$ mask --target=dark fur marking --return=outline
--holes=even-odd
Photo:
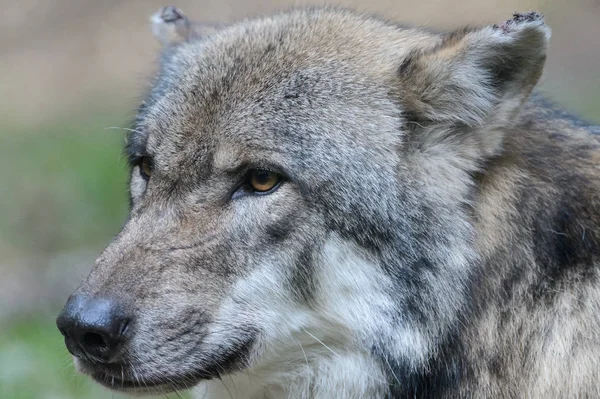
[[[593,226],[587,236],[583,236],[583,230],[577,223],[583,210],[573,208],[574,199],[567,198],[558,204],[556,211],[552,219],[543,219],[534,221],[534,230],[532,235],[534,244],[534,250],[538,263],[544,267],[544,271],[540,277],[535,292],[538,298],[550,298],[566,289],[565,284],[571,284],[588,275],[594,264],[594,258],[600,257],[600,247],[594,236]]]
[[[449,334],[436,357],[430,359],[426,367],[417,371],[391,357],[382,350],[373,350],[374,355],[379,359],[382,369],[386,371],[389,387],[389,392],[386,398],[391,399],[417,398],[432,399],[443,397],[452,397],[452,392],[456,392],[460,385],[471,372],[461,359],[458,332],[454,331]]]
[[[220,347],[216,354],[210,354],[209,366],[198,372],[202,376],[207,375],[218,378],[224,374],[234,372],[247,366],[248,355],[254,344],[258,332],[253,329],[247,329],[241,332],[238,338],[234,343],[230,343],[225,347]]]
[[[277,48],[275,44],[271,43],[269,43],[265,50],[264,54],[265,56],[269,54],[274,52],[276,49]]]
[[[301,303],[310,303],[314,295],[315,289],[314,272],[314,266],[312,258],[312,254],[317,252],[314,247],[307,247],[301,252],[296,261],[295,266],[292,270],[291,283],[295,297]]]
[[[527,64],[531,62],[525,55],[515,53],[514,49],[507,47],[497,46],[497,49],[495,50],[496,56],[490,59],[486,66],[490,73],[490,87],[498,92],[502,92],[506,85],[513,83],[516,78],[527,68]]]
[[[297,218],[292,215],[287,215],[272,223],[265,227],[265,233],[268,244],[280,244],[287,240],[295,229],[296,225]]]
[[[416,64],[420,55],[421,54],[419,50],[412,50],[403,60],[399,67],[397,72],[399,76],[407,75],[413,72],[416,66]]]

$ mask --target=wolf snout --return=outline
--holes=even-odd
[[[108,363],[116,360],[128,326],[131,320],[124,304],[115,299],[91,297],[77,295],[70,297],[57,319],[57,326],[64,337],[66,346],[71,354],[95,362]]]

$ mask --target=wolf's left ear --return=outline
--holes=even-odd
[[[197,40],[221,29],[221,25],[190,21],[186,15],[179,9],[173,6],[165,6],[151,16],[150,20],[153,33],[163,46],[175,45],[175,44]]]
[[[400,88],[407,119],[418,124],[435,124],[458,125],[465,127],[501,127],[509,124],[528,96],[541,75],[545,61],[550,31],[540,14],[533,12],[524,14],[515,14],[513,18],[501,24],[475,29],[463,29],[449,34],[433,49],[413,52],[405,59],[399,69]]]

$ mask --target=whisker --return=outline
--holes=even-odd
[[[384,355],[385,356],[383,356],[388,367],[391,373],[395,380],[398,384],[398,386],[401,386],[401,383],[399,379],[395,373],[392,367],[389,362],[388,357]]]
[[[220,381],[227,391],[230,397],[230,399],[234,399],[232,394],[231,392],[223,380],[221,375],[222,374],[218,373]]]
[[[234,387],[234,392],[235,390],[236,396],[235,394],[236,399],[238,398],[238,392],[237,387],[235,383],[235,381],[232,375],[231,374],[227,374],[227,376],[231,379],[233,387]]]
[[[327,349],[336,356],[341,357],[338,353],[334,351],[315,336],[309,332],[304,329],[301,330],[313,338]],[[368,377],[373,379],[375,381],[386,384],[387,385],[392,385],[389,382],[381,380],[372,375],[368,375]]]
[[[132,132],[140,134],[144,134],[143,133],[142,131],[130,128],[114,126],[112,127],[105,127],[104,130],[123,130]]]
[[[124,368],[122,364],[121,365],[121,372],[122,378],[121,383],[122,381],[121,388],[125,387],[124,386],[125,381],[124,374]]]
[[[339,357],[341,357],[339,354],[334,351],[315,336],[309,332],[303,329],[303,331],[314,339],[335,355]]]
[[[309,363],[307,357],[306,353],[301,343],[290,335],[290,338],[296,342],[299,346],[303,354],[306,363],[307,373],[308,374],[306,391],[307,395],[309,394],[310,390],[311,379],[312,375]]]

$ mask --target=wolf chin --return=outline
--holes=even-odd
[[[543,70],[550,32],[539,13],[525,13],[499,24],[444,33],[402,26],[347,10],[328,8],[296,10],[227,26],[195,23],[174,7],[166,7],[152,17],[153,31],[163,44],[158,71],[127,139],[126,151],[131,167],[131,213],[123,228],[98,259],[86,280],[70,298],[56,321],[79,371],[110,388],[131,393],[164,393],[193,387],[204,398],[539,398],[598,397],[600,393],[600,131],[548,106],[540,97],[530,95]]]

